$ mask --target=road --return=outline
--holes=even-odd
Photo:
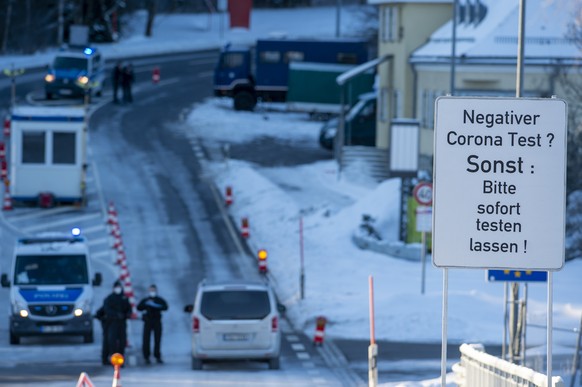
[[[167,57],[133,58],[137,81],[134,90],[134,103],[130,105],[113,105],[109,89],[101,99],[94,98],[89,135],[89,205],[82,209],[56,209],[52,210],[20,209],[5,215],[6,221],[2,235],[2,268],[7,267],[14,238],[20,233],[47,230],[62,230],[78,225],[89,232],[96,269],[105,275],[104,285],[96,291],[98,303],[109,293],[118,268],[112,264],[107,231],[103,221],[103,204],[111,201],[117,207],[134,290],[139,298],[151,283],[157,284],[161,295],[172,302],[164,318],[163,354],[166,361],[163,370],[145,366],[139,354],[141,321],[131,321],[128,352],[129,366],[122,371],[127,385],[160,385],[160,378],[172,377],[179,384],[189,385],[188,380],[196,378],[196,385],[213,385],[218,382],[257,385],[357,385],[367,378],[366,343],[362,341],[338,340],[336,345],[313,348],[309,338],[286,322],[281,325],[284,334],[281,371],[268,371],[263,363],[212,363],[202,373],[189,370],[189,317],[181,311],[184,305],[192,302],[196,286],[200,279],[257,278],[256,267],[221,209],[211,177],[206,175],[203,164],[215,149],[206,149],[203,139],[187,141],[184,119],[194,104],[211,95],[211,76],[216,57],[216,52],[202,52]],[[82,371],[87,371],[95,382],[111,381],[111,368],[99,365],[100,331],[96,325],[96,343],[82,345],[76,338],[27,339],[19,346],[8,346],[6,308],[0,308],[0,336],[7,339],[0,342],[0,353],[4,360],[0,365],[0,385],[68,385]],[[427,377],[437,377],[440,369],[440,344],[380,343],[380,381],[417,380]],[[295,165],[330,158],[330,153],[312,144],[289,143],[272,138],[266,138],[246,146],[232,146],[229,157],[251,161],[260,165]],[[18,100],[42,104],[42,71],[31,71],[21,79],[17,89]],[[0,85],[0,107],[9,106],[9,83],[4,80]],[[149,79],[154,65],[161,68],[161,82],[155,86]],[[451,346],[449,358],[458,358]],[[4,300],[8,291],[1,290]]]

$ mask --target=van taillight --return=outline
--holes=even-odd
[[[272,320],[272,331],[275,332],[278,330],[278,317],[273,317]]]
[[[200,321],[197,317],[193,317],[192,324],[192,328],[194,333],[198,333],[200,330]]]

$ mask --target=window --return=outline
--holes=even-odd
[[[337,61],[338,63],[347,64],[356,64],[358,63],[358,59],[356,54],[354,53],[338,53],[337,56]]]
[[[201,301],[201,314],[210,320],[244,320],[263,319],[271,312],[269,296],[266,291],[233,291],[226,290],[222,291],[210,291],[203,293]]]
[[[89,279],[87,264],[87,257],[84,255],[19,255],[16,258],[14,283],[18,285],[52,285],[83,284],[88,283]]]
[[[222,59],[222,63],[221,67],[224,68],[234,68],[238,67],[242,65],[244,61],[243,54],[241,53],[229,53],[224,55]]]
[[[281,53],[277,51],[265,51],[260,53],[260,61],[263,63],[276,63],[280,62],[281,58]]]
[[[75,164],[76,158],[76,146],[75,148],[76,137],[75,133],[57,132],[53,132],[53,164]]]
[[[387,122],[389,114],[388,110],[389,102],[389,92],[388,88],[383,87],[385,88],[381,88],[380,93],[380,97],[379,102],[380,114],[379,114],[381,122]]]
[[[23,132],[22,137],[22,164],[45,164],[45,143],[46,141],[45,132]]]
[[[66,70],[73,69],[81,71],[86,71],[88,66],[88,60],[84,58],[66,57],[56,57],[54,61],[53,67],[56,69],[64,69]]]
[[[399,28],[398,17],[398,8],[394,6],[386,6],[382,8],[382,41],[387,42],[391,42],[399,40],[398,32]]]
[[[304,54],[303,52],[295,51],[287,51],[285,55],[285,62],[288,63],[292,61],[304,61]]]

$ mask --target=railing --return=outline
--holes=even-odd
[[[457,384],[461,387],[547,387],[547,376],[526,367],[517,365],[493,356],[484,352],[482,346],[478,344],[476,345],[462,344],[460,348],[461,354],[461,361],[453,366],[453,371],[455,372]],[[551,387],[564,387],[564,382],[560,376],[552,377],[552,383]]]

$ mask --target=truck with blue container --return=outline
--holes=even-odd
[[[337,92],[328,88],[331,78],[335,84],[335,79],[339,66],[328,69],[313,64],[347,65],[349,67],[342,67],[342,71],[356,65],[364,63],[368,60],[368,42],[360,39],[330,39],[326,40],[310,39],[263,39],[257,41],[254,49],[250,47],[227,44],[221,51],[217,65],[214,72],[214,95],[233,98],[235,110],[253,110],[259,99],[266,102],[287,102],[287,98],[290,87],[290,80],[297,79],[302,82],[301,77],[291,77],[290,72],[294,70],[292,64],[298,63],[311,64],[297,69],[304,73],[310,69],[316,68],[317,72],[332,71],[335,75],[331,77],[315,76],[310,79],[323,82],[320,86],[315,88],[320,91],[322,96]],[[302,86],[295,83],[295,91]],[[302,94],[297,90],[296,95]],[[310,99],[317,98],[311,95]],[[308,101],[316,103],[319,101]]]
[[[9,326],[10,344],[15,345],[20,343],[21,337],[56,335],[69,335],[82,336],[85,343],[90,343],[94,341],[92,316],[93,298],[93,286],[100,286],[102,279],[101,273],[92,273],[89,249],[86,239],[77,232],[70,235],[61,233],[46,233],[33,237],[18,239],[15,247],[10,272],[1,275],[1,286],[10,288],[9,303]]]

